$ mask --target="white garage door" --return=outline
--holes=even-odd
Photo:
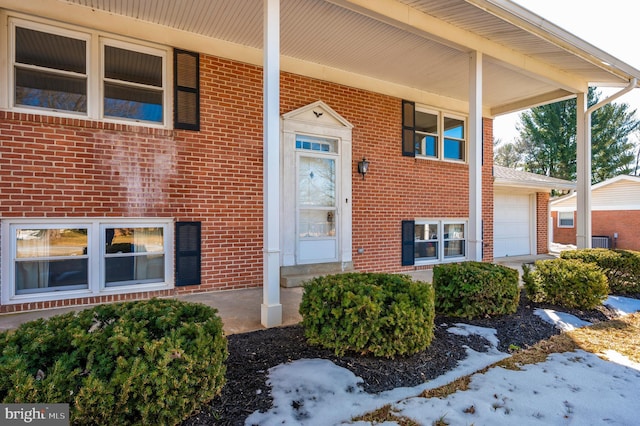
[[[531,254],[531,235],[532,223],[530,199],[529,195],[502,193],[496,193],[494,197],[494,257],[499,257],[525,255]]]

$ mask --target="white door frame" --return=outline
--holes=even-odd
[[[337,239],[337,262],[352,262],[352,202],[351,198],[352,172],[352,125],[338,114],[322,101],[318,101],[282,115],[281,160],[281,169],[283,178],[281,182],[281,232],[281,266],[290,266],[305,264],[297,258],[297,244],[298,240],[297,225],[297,174],[298,152],[295,147],[296,135],[301,134],[333,139],[337,140],[336,173],[338,178],[336,192],[337,221],[336,225]],[[306,153],[313,155],[312,151]]]

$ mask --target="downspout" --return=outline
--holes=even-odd
[[[586,104],[586,94],[583,94],[583,103],[578,102],[578,109],[584,111],[582,118],[582,126],[578,125],[577,156],[577,192],[576,197],[577,219],[577,248],[591,248],[592,244],[591,207],[591,157],[592,153],[591,134],[591,114],[595,111],[608,104],[637,87],[637,78],[634,77],[625,88],[590,107],[585,110],[581,104]],[[584,139],[581,144],[580,136]],[[580,131],[581,126],[585,131]]]

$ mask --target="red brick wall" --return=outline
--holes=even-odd
[[[202,221],[202,286],[175,289],[170,292],[188,292],[261,286],[262,281],[262,73],[259,67],[203,55],[201,59],[201,132],[162,130],[76,119],[68,119],[0,111],[0,216],[5,217],[172,217],[179,221]],[[401,156],[401,99],[289,74],[281,76],[281,112],[284,113],[321,99],[353,124],[353,258],[356,269],[363,271],[400,271],[401,220],[422,217],[468,217],[468,165],[416,159]],[[492,259],[493,245],[492,120],[484,120],[484,143],[483,192],[485,260]],[[102,301],[107,299],[86,298],[73,302],[65,301],[9,307],[1,306],[0,311],[27,309]],[[365,155],[371,164],[366,180],[358,179],[356,160]],[[112,296],[113,300],[148,297],[148,294]],[[363,254],[356,253],[359,247],[366,248]]]
[[[614,240],[614,233],[618,233],[618,238],[615,242],[615,248],[640,251],[640,210],[618,211],[592,211],[592,236],[609,236],[613,248]],[[576,244],[576,228],[558,228],[557,223],[557,212],[553,211],[552,215],[554,222],[554,242],[565,244]],[[574,214],[574,223],[576,223],[576,214]]]
[[[618,233],[618,238],[615,242],[615,248],[640,251],[640,210],[630,210],[626,211],[592,211],[592,235],[599,236],[606,236],[610,237],[611,244],[614,245],[614,233]]]
[[[537,254],[544,254],[549,252],[549,238],[548,234],[549,214],[549,193],[536,193],[536,221],[537,227],[536,231],[537,239]]]

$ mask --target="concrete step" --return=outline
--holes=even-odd
[[[355,272],[352,262],[334,262],[330,263],[310,264],[303,265],[285,266],[280,268],[280,285],[285,288],[298,287],[302,286],[305,282],[317,277],[326,275],[330,275],[349,272]]]

